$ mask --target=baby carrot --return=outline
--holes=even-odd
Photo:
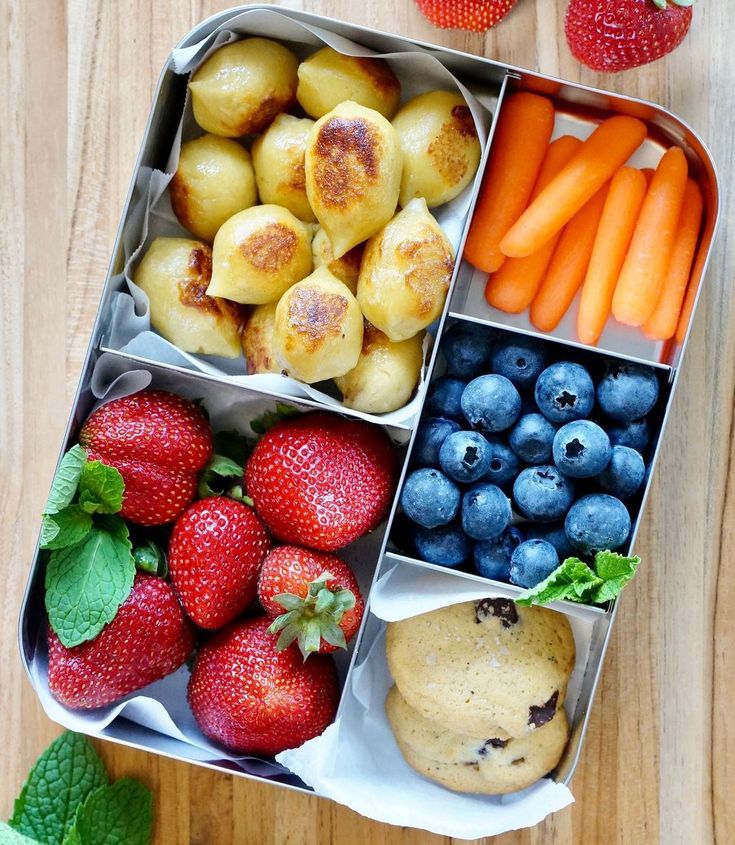
[[[542,331],[553,331],[568,309],[585,277],[608,191],[609,186],[604,185],[571,219],[562,232],[545,277],[538,292],[531,305],[530,314],[531,321],[535,327]]]
[[[617,320],[625,325],[639,326],[646,322],[656,307],[670,259],[687,181],[687,163],[683,151],[677,147],[671,147],[664,155],[659,163],[643,203],[628,251],[623,264],[613,298],[612,311]]]
[[[592,253],[583,286],[577,323],[577,332],[581,343],[596,344],[608,318],[617,280],[626,255],[647,189],[645,175],[633,167],[622,167],[611,180],[609,191],[593,246]]]
[[[654,168],[642,168],[641,173],[645,176],[647,186],[650,186],[655,170]]]
[[[500,269],[489,277],[485,289],[486,300],[492,306],[509,313],[519,313],[528,308],[540,285],[554,250],[556,239],[552,240],[535,253],[524,258],[510,258],[505,260]],[[574,136],[565,135],[552,142],[549,146],[531,196],[531,202],[540,192],[561,170],[581,146],[582,142]]]
[[[656,340],[666,340],[673,336],[676,330],[685,295],[699,235],[703,206],[702,194],[696,182],[688,178],[686,185],[676,236],[662,291],[653,313],[643,326],[643,332],[649,337]]]
[[[647,131],[645,124],[635,118],[618,115],[603,121],[594,131],[567,165],[538,196],[503,237],[500,246],[501,252],[510,257],[523,257],[537,250],[567,223],[619,169],[644,140]]]
[[[676,340],[679,344],[683,343],[690,323],[694,306],[702,275],[703,265],[707,252],[701,249],[696,258],[688,285],[676,332]]]
[[[510,96],[502,106],[496,129],[491,153],[465,246],[464,256],[474,266],[487,272],[496,272],[506,257],[500,252],[499,245],[501,238],[525,209],[544,157],[554,124],[554,109],[550,100],[532,93],[522,92]]]

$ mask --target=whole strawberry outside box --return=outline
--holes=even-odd
[[[392,682],[384,652],[387,626],[466,601],[513,608],[522,588],[478,573],[468,558],[453,569],[430,562],[400,501],[405,479],[418,464],[417,427],[431,415],[439,384],[449,385],[456,324],[478,326],[506,346],[512,341],[541,343],[550,361],[571,361],[586,367],[598,381],[605,365],[643,365],[655,374],[658,400],[646,423],[646,477],[630,504],[631,530],[620,552],[631,557],[720,209],[717,176],[708,151],[694,130],[663,108],[477,57],[306,13],[261,5],[219,12],[181,40],[163,69],[127,200],[62,452],[81,443],[92,459],[117,463],[100,432],[82,427],[92,411],[122,397],[147,396],[140,391],[165,391],[199,407],[214,434],[214,443],[193,442],[175,469],[159,459],[154,474],[117,462],[130,494],[121,514],[92,513],[93,531],[115,533],[116,519],[130,519],[138,567],[125,575],[129,600],[115,620],[99,617],[95,636],[108,638],[110,651],[137,643],[137,620],[143,607],[170,608],[156,655],[139,642],[134,648],[150,662],[150,675],[116,674],[117,694],[99,695],[104,682],[89,667],[56,673],[63,644],[49,628],[45,597],[49,551],[37,550],[21,614],[20,641],[23,661],[46,712],[54,721],[81,732],[239,775],[323,795],[379,820],[463,838],[476,838],[534,824],[573,800],[568,788],[578,760],[616,608],[615,600],[584,604],[556,600],[549,606],[568,622],[576,649],[564,705],[570,735],[557,766],[530,787],[506,796],[462,794],[423,777],[404,762],[385,716],[384,702]],[[457,256],[443,310],[422,344],[423,364],[414,394],[400,410],[383,414],[350,410],[330,391],[275,374],[247,375],[220,357],[186,353],[152,331],[143,296],[127,273],[146,236],[181,234],[168,204],[168,187],[179,150],[178,126],[189,139],[195,129],[187,92],[187,77],[215,48],[250,36],[287,44],[301,60],[326,45],[351,56],[387,55],[408,99],[422,92],[415,80],[427,74],[434,87],[462,93],[469,105],[483,152],[476,176],[437,218]],[[596,125],[611,115],[627,115],[646,124],[646,138],[628,164],[641,169],[655,168],[669,146],[681,146],[703,199],[702,221],[689,286],[689,319],[677,338],[660,342],[610,320],[595,347],[578,342],[574,329],[575,305],[550,332],[540,332],[525,313],[510,313],[491,307],[483,294],[488,276],[463,257],[463,248],[505,103],[520,91],[547,98],[554,106],[553,140],[568,135],[584,141]],[[353,529],[337,536],[306,519],[290,535],[279,519],[290,492],[275,486],[266,502],[267,482],[257,459],[244,479],[236,477],[238,460],[220,462],[217,480],[202,471],[226,433],[235,432],[254,442],[278,417],[310,413],[372,426],[378,439],[391,443],[395,464],[384,484],[391,493],[386,507],[373,508],[356,481],[342,496],[359,504],[350,520]],[[270,664],[291,677],[314,660],[306,683],[274,722],[278,730],[242,734],[215,706],[232,692],[201,678],[230,676],[260,649],[270,649],[279,635],[294,659]],[[234,525],[197,553],[222,561],[208,582],[191,576],[191,555],[200,525]],[[311,586],[301,598],[281,598],[293,591],[294,565]],[[239,544],[258,551],[250,562],[243,555],[228,557]],[[495,754],[507,739],[484,737]],[[193,677],[186,663],[196,639]],[[627,429],[626,437],[640,436],[642,426]],[[227,491],[226,504],[212,498]],[[308,551],[288,555],[294,545]],[[170,540],[172,518],[179,527]]]

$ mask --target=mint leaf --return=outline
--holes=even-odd
[[[590,591],[604,582],[593,572],[587,564],[577,558],[568,558],[545,579],[534,587],[524,591],[515,601],[518,605],[543,605],[555,600],[568,599],[575,601],[588,601],[587,597]]]
[[[640,557],[627,557],[611,551],[601,551],[596,554],[594,564],[595,573],[602,579],[603,583],[593,591],[589,600],[595,603],[604,603],[617,597],[624,586],[633,578],[640,563]]]
[[[129,532],[128,527],[124,520],[120,516],[109,514],[97,514],[94,519],[94,525],[102,531],[105,531],[121,542],[127,543],[129,538]]]
[[[77,505],[72,504],[55,514],[43,516],[41,536],[41,547],[45,549],[60,549],[80,542],[92,527],[92,519],[90,514],[86,513]]]
[[[29,838],[15,830],[4,822],[0,821],[0,845],[38,845],[37,841]]]
[[[29,773],[20,795],[15,803],[14,812],[10,824],[16,831],[40,843],[58,845],[73,822],[77,807],[95,790],[106,785],[108,780],[102,761],[88,740],[79,734],[67,731],[60,736],[42,753]],[[0,843],[4,843],[3,832],[0,828]],[[13,839],[7,839],[8,843],[14,843]]]
[[[136,780],[124,778],[109,786],[105,786],[92,793],[78,809],[74,823],[62,845],[148,845],[151,839],[153,815],[152,808],[152,795],[146,787]]]
[[[272,428],[280,421],[287,418],[301,415],[301,411],[284,403],[276,402],[276,406],[275,411],[266,411],[259,417],[251,421],[250,426],[253,431],[257,434],[262,435]]]
[[[83,466],[79,482],[80,493],[79,502],[80,507],[88,513],[99,513],[114,514],[121,510],[124,490],[124,483],[121,473],[114,467],[108,466],[99,461],[89,461]]]
[[[75,444],[63,457],[55,475],[43,514],[51,515],[57,513],[70,504],[76,492],[82,470],[87,460],[87,454],[81,446]]]
[[[198,485],[198,495],[202,498],[215,495],[220,495],[231,482],[225,479],[243,479],[243,463],[238,463],[226,456],[215,453],[202,472]]]
[[[64,646],[73,647],[96,637],[115,616],[120,606],[127,598],[132,588],[135,572],[130,542],[94,527],[79,544],[51,552],[45,577],[46,597],[45,601],[50,623]]]

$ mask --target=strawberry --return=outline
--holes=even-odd
[[[269,629],[271,633],[281,632],[277,645],[278,650],[284,649],[296,640],[304,659],[314,652],[328,653],[344,647],[358,630],[364,611],[364,602],[355,577],[349,566],[337,556],[292,546],[281,546],[270,551],[263,562],[258,581],[258,598],[267,615],[274,620]]]
[[[189,658],[194,646],[194,633],[169,583],[155,576],[137,574],[130,594],[114,618],[95,639],[71,648],[64,647],[52,629],[48,629],[48,683],[52,695],[67,707],[88,709],[104,706],[177,670]]]
[[[232,624],[202,646],[197,656],[188,688],[189,703],[199,727],[206,736],[237,753],[273,756],[286,749],[296,747],[323,732],[334,719],[339,699],[339,686],[332,657],[317,654],[305,663],[295,646],[277,652],[274,636],[267,631],[271,619],[260,617]]]
[[[125,486],[121,516],[132,522],[148,526],[165,524],[176,518],[194,498],[198,474],[212,455],[212,432],[204,414],[191,402],[165,391],[147,390],[107,403],[91,414],[83,426],[79,438],[80,445],[87,451],[89,458],[117,468],[123,478]]]
[[[566,12],[565,29],[568,44],[573,55],[581,62],[594,70],[604,72],[618,72],[652,62],[670,53],[681,43],[689,29],[692,17],[691,0],[571,0]]]
[[[197,625],[207,629],[216,629],[224,626],[241,613],[255,599],[258,574],[263,559],[271,544],[267,531],[253,510],[241,502],[222,496],[212,496],[198,501],[189,506],[176,522],[170,538],[168,560],[172,581],[186,612]]]
[[[440,28],[447,29],[461,29],[477,32],[485,32],[496,24],[506,16],[516,4],[518,0],[414,0],[422,13],[431,23]]]
[[[386,434],[380,429],[367,423],[321,412],[314,412],[284,420],[273,427],[259,440],[245,468],[246,487],[258,513],[274,536],[286,543],[303,545],[324,551],[332,551],[342,547],[375,528],[384,516],[395,488],[397,464],[395,452]]]

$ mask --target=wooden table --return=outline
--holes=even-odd
[[[535,829],[496,838],[497,845],[643,843],[695,845],[735,843],[733,697],[735,693],[735,592],[732,561],[735,554],[735,478],[731,476],[735,310],[731,270],[735,235],[728,190],[733,171],[735,55],[730,5],[722,0],[696,3],[693,28],[684,44],[668,59],[618,76],[600,76],[582,69],[569,53],[563,36],[564,2],[522,0],[507,21],[486,36],[434,30],[408,0],[369,3],[352,0],[292,0],[282,5],[315,11],[661,102],[691,122],[709,141],[719,165],[726,197],[722,226],[639,541],[644,564],[622,603],[581,763],[572,786],[577,802]],[[128,0],[119,3],[100,0],[0,0],[1,173],[0,262],[3,277],[0,340],[2,347],[0,524],[2,537],[0,611],[0,638],[7,655],[0,665],[0,818],[7,818],[28,766],[58,730],[44,715],[22,671],[15,644],[17,614],[44,501],[79,372],[155,82],[169,49],[193,24],[236,0]],[[331,803],[106,744],[98,744],[114,776],[137,775],[156,792],[156,843],[211,845],[251,843],[436,843],[449,840],[412,830],[384,827]]]

